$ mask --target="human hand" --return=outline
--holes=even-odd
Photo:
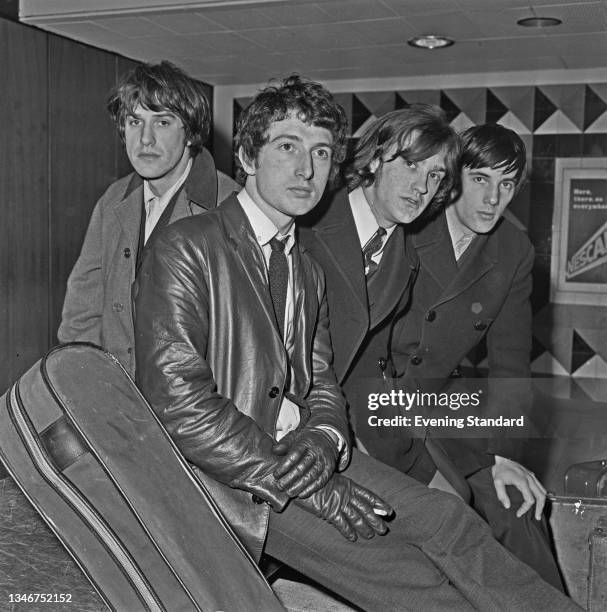
[[[278,488],[292,497],[306,498],[323,487],[329,480],[335,471],[338,462],[339,452],[337,445],[328,432],[320,429],[304,429],[299,432],[291,432],[285,436],[273,446],[273,453],[277,455],[285,455],[284,459],[279,462],[274,472]]]
[[[369,540],[376,534],[384,535],[388,529],[383,517],[389,517],[393,512],[391,506],[372,492],[340,474],[334,474],[327,484],[321,489],[306,499],[297,498],[294,502],[301,507],[332,524],[345,538],[351,541],[356,541],[359,536]]]
[[[535,503],[535,519],[540,521],[545,503],[546,490],[534,474],[529,470],[515,461],[496,455],[495,464],[492,468],[492,474],[498,499],[506,509],[510,508],[511,503],[506,491],[506,485],[516,486],[525,500],[516,513],[517,518],[523,516]]]

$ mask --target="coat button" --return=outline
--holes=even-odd
[[[423,359],[422,357],[416,354],[415,354],[411,356],[410,360],[413,365],[419,365],[422,363]]]
[[[436,312],[434,310],[430,310],[426,313],[425,317],[426,321],[431,322],[435,320],[436,316]]]
[[[123,309],[123,304],[118,302],[114,302],[112,306],[113,311],[117,312],[121,312]]]
[[[127,349],[127,353],[130,354],[134,353],[133,352],[133,348],[132,347],[128,347]]]
[[[279,394],[279,388],[275,386],[271,388],[269,392],[269,397],[272,398],[276,398]]]
[[[125,258],[130,258],[131,254],[131,251],[128,247],[124,249],[123,254]]]
[[[264,503],[264,500],[255,494],[252,494],[252,500],[254,503],[259,505]]]
[[[486,329],[487,328],[487,324],[482,321],[478,320],[479,321],[475,321],[473,325],[474,329],[478,331],[482,331]]]

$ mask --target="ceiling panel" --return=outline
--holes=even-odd
[[[139,60],[157,61],[164,58],[174,61],[210,84],[235,84],[255,83],[295,71],[320,79],[373,78],[388,76],[531,70],[561,68],[607,68],[607,0],[220,0],[44,0],[21,0],[23,21]],[[452,47],[433,51],[414,49],[405,43],[411,36],[430,33],[446,34],[456,40]],[[559,27],[538,29],[519,27],[516,20],[536,15],[559,17],[564,23]]]

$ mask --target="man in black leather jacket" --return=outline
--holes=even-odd
[[[259,93],[242,115],[235,142],[245,179],[245,189],[209,213],[172,224],[163,230],[143,259],[136,302],[137,379],[145,396],[251,553],[258,559],[262,549],[366,610],[577,609],[573,604],[499,546],[483,522],[455,496],[430,489],[350,447],[344,401],[333,372],[324,281],[319,266],[296,244],[293,220],[314,208],[343,153],[346,125],[344,113],[324,87],[294,76]]]

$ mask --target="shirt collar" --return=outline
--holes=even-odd
[[[280,234],[274,224],[257,205],[248,193],[244,187],[237,195],[238,200],[242,207],[252,228],[259,245],[262,247],[266,246],[272,238],[276,237],[280,239],[287,238],[285,245],[285,254],[290,254],[295,242],[295,223],[292,224],[286,234]]]
[[[359,239],[361,246],[365,246],[380,227],[364,194],[362,187],[358,187],[348,194],[350,204]],[[383,244],[385,244],[397,225],[393,225],[386,229],[386,236]]]
[[[144,180],[143,186],[144,192],[144,202],[147,203],[151,198],[157,197],[160,203],[164,204],[169,202],[173,196],[185,182],[192,167],[193,160],[191,156],[183,173],[171,187],[164,193],[159,196],[157,196],[153,193],[148,180]]]
[[[445,212],[449,233],[453,244],[455,244],[466,235],[473,237],[477,234],[463,225],[457,216],[454,205],[450,205],[445,210]]]

